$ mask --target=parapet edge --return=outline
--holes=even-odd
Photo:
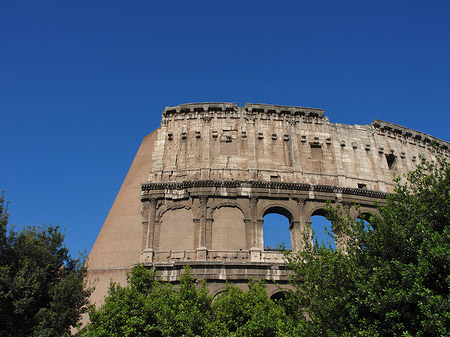
[[[421,142],[425,144],[435,144],[439,149],[446,150],[450,149],[450,143],[441,139],[435,137],[416,130],[411,129],[392,123],[377,119],[376,119],[369,125],[374,128],[381,131],[383,133],[390,133],[414,140],[414,141]]]
[[[203,103],[188,103],[170,107],[166,107],[162,113],[163,117],[174,114],[187,113],[222,112],[242,112],[255,114],[260,113],[271,113],[315,117],[324,118],[324,110],[315,108],[294,106],[275,105],[258,103],[245,103],[244,107],[239,107],[237,103],[219,102],[205,102]]]

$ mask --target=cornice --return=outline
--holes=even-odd
[[[193,181],[173,182],[167,182],[145,183],[141,183],[141,191],[147,193],[151,191],[186,190],[193,188],[205,187],[222,188],[244,188],[257,189],[301,191],[309,191],[331,193],[339,193],[343,195],[347,195],[360,196],[381,199],[385,199],[388,194],[383,192],[363,189],[351,188],[345,188],[329,185],[317,185],[301,183],[281,182],[255,181],[229,180],[191,180]]]
[[[238,107],[236,103],[204,102],[206,103],[192,103],[184,104],[172,107],[166,107],[162,114],[162,117],[168,117],[172,115],[182,115],[196,113],[208,113],[212,114],[222,112],[233,114],[233,113],[248,114],[273,114],[289,116],[298,116],[322,118],[324,117],[324,110],[320,109],[305,107],[291,106],[277,105],[261,104],[247,103],[242,107]]]

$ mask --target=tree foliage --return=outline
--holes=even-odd
[[[70,327],[78,322],[82,309],[87,303],[87,299],[90,293],[84,286],[83,279],[86,274],[81,260],[71,258],[68,250],[64,245],[64,237],[58,226],[36,227],[27,227],[19,231],[8,227],[8,210],[2,193],[0,197],[0,336],[60,336],[69,332]]]
[[[450,165],[439,157],[434,164],[423,160],[417,168],[401,179],[397,177],[395,194],[388,196],[386,204],[379,207],[379,215],[373,214],[369,220],[370,226],[364,221],[354,221],[339,208],[329,208],[329,215],[333,220],[335,234],[347,237],[346,248],[336,250],[324,245],[312,245],[305,231],[305,249],[294,256],[288,256],[288,265],[293,271],[293,283],[296,288],[295,295],[298,305],[307,315],[306,325],[310,335],[323,336],[442,336],[450,334]]]
[[[225,290],[214,299],[209,294],[205,283],[198,284],[190,275],[189,268],[185,269],[180,281],[179,288],[175,289],[171,283],[155,281],[155,274],[150,270],[142,266],[136,266],[128,276],[128,286],[122,286],[116,283],[111,283],[105,302],[100,308],[90,307],[90,322],[84,330],[80,332],[81,336],[234,336],[290,336],[295,335],[295,318],[287,313],[283,304],[272,301],[267,294],[264,283],[260,282],[250,282],[248,291],[244,292],[235,285],[228,284]]]

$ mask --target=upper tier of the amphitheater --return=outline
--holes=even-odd
[[[328,185],[349,188],[360,188],[384,192],[393,192],[393,173],[406,173],[414,168],[420,155],[432,160],[436,152],[449,156],[449,143],[423,133],[380,120],[375,120],[369,125],[348,125],[340,123],[330,123],[323,110],[314,108],[304,107],[246,103],[242,108],[235,103],[211,103],[191,103],[165,108],[153,155],[153,166],[147,182],[207,180],[272,181]]]

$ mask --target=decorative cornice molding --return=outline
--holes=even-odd
[[[392,123],[376,119],[369,125],[382,132],[382,134],[388,133],[397,137],[413,140],[415,142],[419,142],[423,144],[428,144],[431,146],[434,142],[440,150],[450,150],[450,143],[427,134]]]
[[[340,193],[346,195],[353,195],[362,196],[380,199],[385,199],[388,194],[383,192],[363,189],[351,188],[345,188],[329,185],[316,185],[301,183],[278,182],[258,181],[248,181],[236,180],[232,181],[224,180],[192,180],[194,181],[171,182],[141,183],[141,191],[147,193],[151,191],[184,190],[200,187],[231,188],[250,188],[255,189],[262,188],[272,190],[286,190],[309,191],[332,193]]]
[[[172,107],[166,107],[162,114],[163,117],[168,117],[173,115],[194,114],[211,114],[223,112],[230,113],[238,113],[247,115],[262,114],[270,114],[318,118],[324,118],[324,110],[320,109],[306,107],[288,106],[279,105],[261,104],[246,103],[244,107],[238,107],[236,103],[204,102],[206,103],[192,103],[184,104]]]

